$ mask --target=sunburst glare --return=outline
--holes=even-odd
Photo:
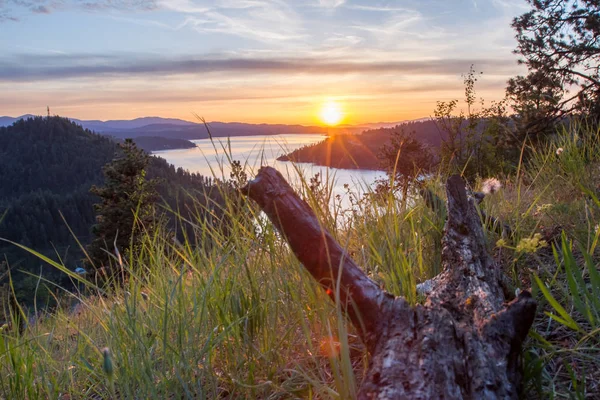
[[[334,101],[328,101],[322,105],[320,113],[320,118],[322,122],[330,126],[334,126],[339,124],[343,118],[344,114],[340,105],[340,104]]]

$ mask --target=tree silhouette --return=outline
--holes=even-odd
[[[533,9],[514,19],[512,25],[515,30],[518,43],[515,53],[522,55],[520,62],[528,67],[530,74],[510,79],[507,91],[516,103],[515,110],[521,115],[524,128],[531,133],[540,133],[557,119],[570,112],[578,112],[598,120],[600,113],[600,0],[581,0],[577,1],[559,0],[527,0]]]
[[[393,182],[397,189],[402,191],[402,202],[405,204],[411,184],[420,175],[429,171],[434,164],[433,156],[424,144],[401,130],[394,133],[389,144],[383,146],[379,155],[382,167],[384,167],[390,177],[393,177]],[[379,182],[378,190],[381,190],[389,182]]]

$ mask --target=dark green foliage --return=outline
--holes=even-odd
[[[515,102],[521,125],[521,132],[526,133],[531,137],[548,132],[555,121],[564,115],[574,112],[593,118],[597,124],[600,117],[600,70],[598,66],[600,62],[600,0],[581,0],[576,2],[564,0],[527,0],[531,7],[530,11],[514,19],[512,25],[515,30],[518,43],[515,53],[522,56],[521,62],[528,67],[529,73],[526,77],[518,76],[509,82],[508,93]]]
[[[0,237],[29,247],[54,259],[58,258],[71,269],[81,265],[81,260],[85,257],[75,238],[85,245],[92,241],[91,226],[96,222],[93,205],[99,201],[99,197],[90,192],[90,187],[103,183],[102,167],[115,158],[118,147],[110,138],[95,134],[64,118],[56,117],[36,117],[25,120],[20,120],[11,126],[0,128],[0,226]],[[161,213],[171,210],[181,213],[184,218],[205,218],[205,206],[210,203],[218,204],[218,192],[212,180],[174,167],[162,159],[150,156],[146,171],[148,180],[157,179],[158,202]],[[7,242],[0,241],[0,257],[7,260],[10,266],[15,292],[22,301],[33,302],[32,294],[38,289],[38,294],[46,290],[37,277],[41,273],[43,278],[69,288],[72,284],[68,277],[35,257]],[[181,238],[185,230],[191,241],[196,240],[194,229],[187,224],[181,225],[177,218],[169,218],[168,225]],[[111,241],[108,248],[112,252],[114,247]],[[0,282],[0,286],[7,282],[5,277]],[[20,271],[25,271],[36,276],[27,275]],[[45,303],[39,300],[38,305]]]
[[[26,120],[19,120],[12,126],[0,128],[0,156],[2,160],[0,164],[0,199],[12,198],[31,193],[32,189],[57,193],[73,192],[81,188],[87,190],[91,184],[100,182],[102,176],[98,168],[112,159],[117,145],[108,138],[85,130],[67,119],[58,117],[45,118],[37,117]]]
[[[55,258],[58,254],[66,264],[74,267],[83,255],[69,230],[84,243],[90,240],[90,227],[94,220],[93,204],[98,200],[89,191],[89,187],[102,181],[101,167],[113,158],[117,146],[109,138],[94,134],[63,118],[55,117],[46,118],[36,117],[15,122],[12,126],[0,128],[0,215],[5,215],[0,221],[0,237],[28,246]],[[15,293],[25,295],[30,302],[38,282],[37,278],[28,277],[19,271],[28,271],[38,276],[41,272],[44,278],[69,287],[70,281],[61,273],[29,254],[6,242],[0,242],[0,255],[7,260],[11,267]]]
[[[137,148],[131,139],[127,139],[124,143],[119,145],[120,151],[117,157],[103,168],[105,178],[104,187],[93,186],[90,191],[101,199],[100,203],[95,204],[97,223],[92,228],[95,238],[87,249],[91,264],[97,270],[103,267],[105,271],[115,264],[113,260],[113,251],[117,254],[127,254],[128,249],[135,252],[139,244],[139,239],[144,229],[152,230],[155,220],[154,204],[157,197],[155,189],[156,181],[150,181],[146,179],[146,169],[149,163],[150,156],[142,150]]]
[[[158,196],[156,211],[161,215],[161,219],[165,221],[167,227],[180,242],[186,240],[196,246],[212,246],[211,239],[206,237],[205,224],[221,225],[225,222],[224,197],[226,192],[230,191],[231,185],[195,173],[191,173],[181,168],[176,168],[160,157],[150,157],[146,177],[157,182],[156,189]],[[163,214],[167,218],[162,218]]]
[[[132,140],[128,139],[120,146],[120,151],[116,158],[104,167],[105,182],[103,187],[92,187],[91,191],[103,201],[95,205],[97,216],[92,230],[96,237],[87,249],[91,264],[97,270],[101,270],[109,277],[119,271],[119,257],[131,257],[139,253],[141,237],[147,232],[152,232],[160,226],[161,231],[169,237],[173,236],[180,241],[188,240],[192,244],[205,246],[210,245],[201,228],[209,218],[214,226],[227,227],[223,198],[223,191],[230,191],[236,186],[232,183],[217,183],[198,174],[192,174],[180,168],[176,169],[162,158],[152,157],[137,147]],[[246,175],[238,164],[237,174],[241,177]]]

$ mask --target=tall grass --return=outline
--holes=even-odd
[[[36,310],[39,317],[22,332],[5,327],[0,334],[0,397],[5,399],[170,398],[351,399],[367,367],[369,359],[352,326],[300,265],[285,242],[253,204],[224,190],[224,214],[231,223],[226,231],[201,218],[179,221],[193,226],[197,237],[175,242],[162,228],[145,231],[140,252],[115,257],[115,263],[129,275],[124,286],[114,289],[99,288],[93,283],[71,273],[80,282],[81,292],[61,294],[56,311]],[[513,234],[507,237],[488,230],[490,249],[510,274],[516,287],[532,287],[542,305],[525,352],[528,396],[547,398],[587,397],[598,394],[599,305],[598,266],[598,203],[592,187],[599,174],[582,179],[587,170],[600,167],[598,138],[581,126],[559,132],[555,141],[542,148],[529,149],[533,156],[521,166],[519,175],[505,180],[503,189],[485,200],[481,209],[512,226]],[[304,175],[297,189],[317,212],[320,220],[374,280],[391,292],[416,303],[415,285],[439,273],[444,215],[429,210],[417,195],[408,210],[392,195],[366,190],[365,196],[349,192],[350,206],[343,206],[333,198],[332,182],[325,178],[317,185]],[[443,197],[443,176],[437,174],[425,183]],[[542,234],[547,246],[518,246],[538,233]],[[209,201],[198,201],[198,213],[218,217]],[[224,174],[222,166],[215,166],[215,175]],[[67,269],[59,263],[49,260],[58,269]],[[558,147],[564,148],[560,156],[555,155]]]

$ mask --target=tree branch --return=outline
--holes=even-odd
[[[558,69],[551,69],[551,71],[558,72],[564,72],[579,76],[580,77],[589,81],[596,86],[600,87],[600,81],[590,76],[569,68],[560,68]]]

